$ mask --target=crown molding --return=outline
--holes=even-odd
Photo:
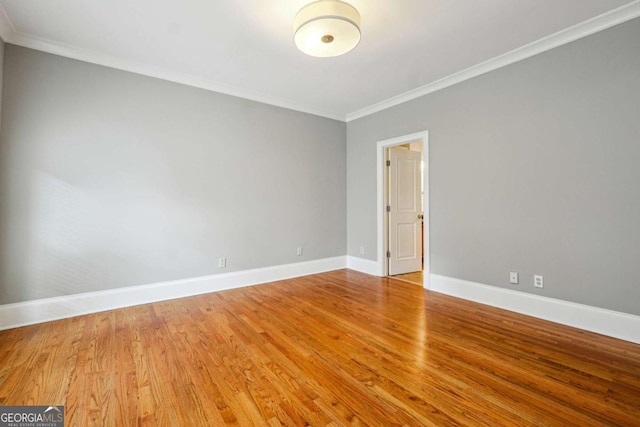
[[[214,81],[171,70],[99,53],[94,51],[60,43],[17,31],[11,27],[9,34],[4,40],[11,44],[77,60],[120,70],[156,78],[245,99],[287,109],[344,122],[346,116],[316,109],[310,106],[294,102],[262,93],[222,84]]]
[[[411,90],[348,114],[345,121],[349,122],[398,105],[492,71],[585,37],[625,22],[640,16],[640,0],[636,0],[630,3],[548,36],[498,56],[415,89]]]
[[[3,41],[7,42],[11,35],[16,32],[15,27],[12,22],[4,7],[0,4],[0,37]]]
[[[349,122],[401,104],[536,55],[633,19],[640,16],[640,0],[635,1],[501,55],[445,77],[428,84],[345,115],[333,112],[319,110],[311,106],[258,92],[231,86],[191,75],[128,60],[69,45],[56,42],[17,31],[2,4],[0,4],[0,37],[8,43],[90,63],[169,81],[279,107],[344,122]]]

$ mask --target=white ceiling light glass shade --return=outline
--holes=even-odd
[[[360,43],[360,14],[354,7],[347,3],[337,0],[320,0],[304,6],[297,14],[294,21],[295,41],[296,45],[302,52],[315,57],[330,57],[342,55],[350,51]]]

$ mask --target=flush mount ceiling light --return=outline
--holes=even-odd
[[[360,15],[354,7],[347,3],[337,0],[319,0],[304,6],[297,14],[294,21],[295,42],[297,47],[303,52],[314,57],[330,57],[337,56],[347,53],[357,46],[360,41]]]

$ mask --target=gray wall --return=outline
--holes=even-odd
[[[359,245],[365,245],[368,259],[376,259],[376,141],[427,129],[430,133],[431,268],[433,273],[640,315],[640,20],[638,19],[407,103],[349,123],[347,129],[348,255],[359,256]],[[533,274],[544,274],[545,288],[538,291],[532,284]],[[508,285],[509,271],[520,271],[521,285]]]
[[[0,304],[247,269],[346,255],[346,127],[344,123],[8,45],[5,50],[3,127],[0,145]],[[217,257],[227,256],[227,269],[217,269]],[[304,256],[296,257],[296,246],[304,246]]]

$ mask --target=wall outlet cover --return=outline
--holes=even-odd
[[[543,277],[542,275],[534,275],[534,286],[538,288],[544,288]]]
[[[513,284],[518,284],[519,282],[519,276],[517,272],[510,272],[510,283]]]

